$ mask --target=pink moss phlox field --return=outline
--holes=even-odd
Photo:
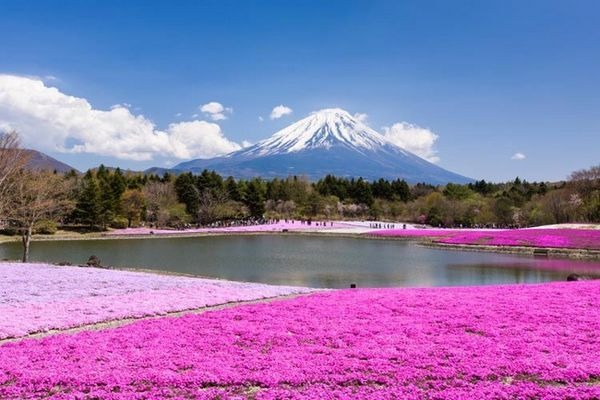
[[[316,230],[331,229],[343,227],[347,227],[346,223],[334,222],[332,226],[330,221],[323,225],[318,221],[313,221],[311,225],[303,224],[299,221],[294,221],[294,223],[288,222],[282,222],[271,224],[240,226],[216,228],[194,228],[182,230],[174,230],[143,228],[131,228],[115,230],[108,233],[108,235],[120,236],[127,235],[147,235],[151,234],[160,235],[175,235],[188,234],[211,233],[252,233],[275,232],[280,232],[285,229],[289,231],[299,231]]]
[[[305,292],[309,289],[186,277],[92,268],[64,267],[42,264],[0,263],[0,339],[23,336],[29,333],[68,328],[111,320],[155,315],[239,301],[245,301]]]
[[[0,346],[0,399],[31,399],[53,395],[52,399],[160,399],[164,398],[341,399],[488,399],[592,399],[600,397],[600,280],[527,285],[451,288],[398,289],[355,289],[325,292],[266,304],[245,305],[207,313],[140,321],[114,329],[57,335],[38,340],[28,339]]]
[[[373,232],[369,233],[374,236],[391,237],[428,237],[433,238],[440,243],[451,244],[483,245],[500,246],[518,246],[560,248],[568,248],[600,250],[600,230],[596,229],[525,229],[503,230],[464,230],[442,229],[432,229],[404,230],[397,229]]]

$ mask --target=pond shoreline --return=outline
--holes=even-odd
[[[587,249],[563,248],[540,247],[526,246],[504,246],[482,245],[458,244],[449,244],[430,241],[424,241],[419,244],[427,247],[436,248],[447,250],[502,253],[509,254],[521,254],[539,257],[554,258],[564,258],[582,260],[600,260],[600,251]]]
[[[418,237],[404,236],[382,236],[365,233],[335,232],[301,230],[284,232],[270,231],[215,232],[195,232],[189,233],[176,231],[166,234],[132,234],[112,235],[104,233],[43,235],[34,236],[32,242],[88,240],[119,240],[183,238],[227,236],[302,236],[325,237],[347,238],[375,240],[390,240],[411,241],[427,247],[448,250],[484,252],[507,254],[517,254],[555,258],[564,258],[582,260],[600,260],[600,250],[577,248],[570,248],[527,246],[508,246],[468,244],[449,244],[436,241],[436,237],[422,236]],[[20,236],[0,236],[0,244],[20,241]]]

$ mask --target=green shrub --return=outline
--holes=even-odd
[[[124,217],[115,217],[110,224],[110,227],[117,229],[124,229],[128,227],[128,219]]]
[[[1,235],[14,236],[18,234],[19,234],[19,232],[17,228],[9,226],[6,227],[0,230],[0,233]]]
[[[56,233],[58,229],[57,224],[56,222],[49,220],[41,220],[36,223],[33,230],[33,233],[36,234],[52,235]]]

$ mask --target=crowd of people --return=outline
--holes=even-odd
[[[292,225],[296,223],[300,225],[322,227],[333,227],[334,222],[330,221],[314,221],[311,219],[301,219],[297,220],[291,219],[278,219],[256,218],[250,217],[250,218],[216,221],[212,223],[204,225],[200,225],[184,224],[176,228],[182,230],[196,228],[219,228],[242,227],[264,225],[271,225],[283,223]],[[459,229],[463,228],[476,229],[517,229],[522,226],[514,225],[488,224],[478,224],[467,226],[461,224],[457,224],[449,226],[444,226],[440,224],[437,228],[448,228]],[[407,224],[401,224],[382,222],[369,222],[369,228],[376,229],[407,229]],[[422,224],[414,227],[424,229],[429,226]]]
[[[369,225],[370,228],[377,229],[394,229],[396,228],[396,224],[392,223],[385,223],[375,222],[371,222]],[[402,225],[403,229],[406,229],[406,224],[404,224]]]
[[[199,225],[185,224],[178,227],[178,229],[182,230],[194,228],[219,228],[240,227],[264,225],[272,225],[279,224],[283,222],[286,224],[293,224],[297,223],[301,225],[314,226],[319,226],[324,227],[329,226],[331,227],[335,224],[331,221],[314,221],[311,219],[302,219],[298,220],[288,219],[278,219],[256,218],[251,217],[249,218],[216,221],[212,223],[204,225]]]

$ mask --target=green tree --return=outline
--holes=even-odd
[[[312,191],[308,196],[306,208],[307,213],[312,216],[317,216],[323,211],[324,203],[322,196],[316,191]]]
[[[146,202],[144,195],[141,190],[135,189],[129,189],[124,192],[123,197],[123,211],[128,223],[128,227],[131,227],[133,223],[138,223],[142,217],[145,210]]]
[[[88,170],[84,176],[82,183],[82,187],[76,203],[74,214],[74,218],[85,224],[88,224],[91,229],[100,222],[101,206],[100,191],[98,182],[92,171]]]
[[[444,196],[452,200],[464,200],[474,197],[474,192],[466,185],[461,185],[450,183],[448,183],[443,191]]]
[[[236,201],[242,201],[243,197],[240,188],[238,184],[232,176],[230,176],[225,180],[224,184],[226,193],[229,199]]]
[[[262,180],[259,178],[255,178],[248,182],[245,200],[245,204],[248,208],[251,216],[258,218],[262,217],[265,212],[265,195],[266,189],[263,184]]]
[[[349,193],[351,198],[356,202],[360,204],[365,204],[370,207],[373,203],[373,195],[370,184],[361,178],[357,180],[352,179],[350,182],[350,189]]]
[[[410,188],[408,184],[405,180],[395,179],[397,180],[392,181],[391,186],[392,191],[395,197],[399,200],[405,203],[410,200],[411,194]]]
[[[179,202],[185,204],[187,213],[192,216],[196,217],[198,213],[198,206],[200,195],[194,177],[191,173],[186,173],[178,176],[175,181],[175,189]]]
[[[111,222],[116,215],[115,210],[116,207],[114,195],[110,181],[108,176],[105,177],[107,178],[99,179],[100,203],[100,210],[99,219],[101,224],[104,229],[106,229],[108,224]]]
[[[382,178],[372,183],[372,192],[374,197],[387,200],[393,200],[394,192],[391,184],[386,180]]]
[[[496,217],[496,221],[501,224],[505,224],[507,225],[513,223],[513,209],[514,205],[513,201],[509,198],[504,196],[500,196],[502,197],[497,198],[494,204],[493,210]]]
[[[126,179],[123,174],[120,168],[116,168],[110,179],[110,183],[113,201],[113,209],[115,214],[120,215],[122,212],[122,205],[121,201],[124,193],[127,188],[127,184]]]

